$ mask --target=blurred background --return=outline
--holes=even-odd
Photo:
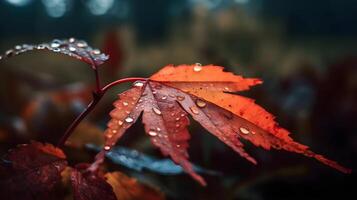
[[[304,0],[296,1],[272,0],[77,0],[1,0],[0,5],[0,51],[4,52],[18,44],[48,42],[55,38],[62,39],[72,37],[85,40],[91,45],[110,55],[110,59],[99,70],[104,83],[128,76],[148,76],[168,64],[190,64],[195,63],[220,65],[233,72],[249,77],[261,77],[265,83],[241,94],[257,99],[258,103],[276,116],[279,123],[292,132],[293,138],[345,166],[356,169],[357,141],[357,0]],[[205,168],[221,172],[221,176],[204,175],[208,183],[208,187],[201,187],[186,174],[166,176],[148,172],[136,172],[130,168],[108,163],[109,168],[121,171],[163,191],[168,199],[328,199],[334,196],[344,199],[355,196],[355,173],[345,175],[315,161],[296,154],[279,151],[265,151],[247,143],[247,150],[260,164],[253,166],[207,132],[198,123],[192,122],[190,129],[192,137],[190,144],[191,161]],[[76,115],[78,115],[90,100],[94,81],[92,72],[88,66],[72,58],[48,52],[31,52],[0,62],[0,153],[4,154],[9,149],[19,143],[37,140],[55,143]],[[71,162],[90,161],[94,154],[83,147],[83,143],[100,143],[98,136],[105,128],[115,95],[129,86],[124,85],[114,89],[105,97],[96,109],[75,132],[78,137],[66,150]],[[161,158],[160,153],[152,147],[141,124],[137,122],[118,144]]]

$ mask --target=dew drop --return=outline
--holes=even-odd
[[[228,91],[230,89],[228,87],[224,87],[224,90]]]
[[[151,130],[147,133],[151,136],[157,136],[157,132],[156,132],[152,130]]]
[[[144,85],[143,82],[136,81],[136,83],[135,81],[133,85],[137,87],[142,87]]]
[[[86,42],[82,41],[78,42],[76,45],[78,46],[76,47],[83,48],[88,46]],[[99,53],[100,53],[100,52],[99,51]]]
[[[118,123],[119,127],[120,126],[123,124],[123,121],[119,120]]]
[[[182,147],[180,145],[176,145],[177,149],[178,148]]]
[[[134,121],[133,118],[129,117],[128,117],[124,120],[128,123],[130,123]]]
[[[177,121],[179,121],[181,119],[178,117],[174,119]]]
[[[5,56],[9,57],[13,55],[14,51],[13,50],[9,50],[5,52]]]
[[[53,48],[57,48],[60,47],[60,43],[56,42],[53,42],[49,45]]]
[[[191,108],[190,106],[190,111],[191,109],[192,113],[197,114],[199,114],[199,112],[197,108],[198,107],[193,106]]]
[[[157,94],[157,91],[152,91],[152,94]]]
[[[179,116],[184,117],[186,115],[183,113]]]
[[[247,129],[243,127],[239,127],[241,128],[239,129],[241,133],[246,134],[246,135],[250,133],[251,132]]]
[[[182,96],[176,96],[177,100],[182,101],[186,98]]]
[[[160,115],[162,114],[160,110],[155,107],[152,108],[155,114]]]
[[[180,124],[176,124],[175,127],[178,127],[176,128],[180,127]]]
[[[196,101],[196,105],[201,108],[204,108],[206,106],[206,102],[202,101],[204,100],[197,99]]]
[[[144,100],[141,99],[139,99],[138,102],[140,103]]]
[[[40,49],[45,49],[45,46],[42,44],[38,45],[37,44],[37,49],[42,50]]]
[[[71,39],[70,37],[68,41],[71,43],[74,43],[76,39],[72,37]]]
[[[175,95],[174,94],[170,94],[168,95],[172,98],[175,98]]]
[[[95,49],[91,51],[92,54],[99,55],[101,53],[99,49]]]
[[[53,48],[52,50],[55,52],[60,52],[61,51],[60,48]]]
[[[17,50],[21,50],[22,48],[22,46],[20,45],[16,45],[15,48]]]
[[[113,134],[117,133],[117,130],[112,130],[112,133],[115,133]]]
[[[108,139],[112,138],[113,135],[109,134],[108,133],[105,137]]]
[[[167,99],[167,96],[164,96],[160,99],[165,100]]]
[[[157,127],[157,131],[161,131],[161,128]]]
[[[106,145],[105,147],[104,145],[104,150],[108,151],[112,148],[110,146]]]
[[[121,103],[125,106],[126,106],[130,105],[126,102]]]
[[[200,63],[196,63],[193,69],[195,72],[198,72],[202,70],[202,65]]]
[[[72,46],[70,46],[69,49],[69,51],[73,52],[76,51],[76,48]]]

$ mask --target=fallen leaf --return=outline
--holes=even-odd
[[[188,114],[210,132],[245,158],[256,165],[257,161],[245,151],[241,139],[250,140],[255,146],[260,146],[268,150],[272,148],[285,150],[302,154],[309,157],[313,157],[321,162],[342,172],[349,173],[350,169],[345,168],[333,161],[327,159],[321,155],[313,153],[307,146],[295,142],[289,135],[288,131],[278,126],[272,115],[256,104],[253,100],[231,93],[249,89],[252,86],[262,83],[259,79],[247,79],[228,72],[224,72],[222,67],[214,66],[204,66],[196,65],[167,66],[154,75],[146,82],[135,82],[132,88],[119,95],[119,99],[114,104],[115,108],[110,114],[112,118],[108,124],[108,128],[105,133],[106,137],[105,150],[109,150],[123,134],[138,118],[142,112],[146,132],[150,137],[153,144],[160,149],[164,155],[170,155],[173,161],[181,165],[186,172],[203,185],[206,184],[202,177],[195,173],[191,164],[188,160],[187,152],[189,136],[187,128],[189,121]]]
[[[88,171],[84,169],[82,170],[77,167],[77,169],[72,169],[71,176],[71,181],[72,183],[74,200],[95,200],[100,199],[111,200],[115,200],[117,199],[110,184],[108,184],[103,176],[98,172],[94,172]]]
[[[10,150],[3,160],[1,172],[0,191],[1,197],[5,199],[21,199],[25,200],[36,199],[54,199],[52,192],[53,189],[56,184],[61,182],[61,172],[66,168],[67,164],[66,157],[61,150],[49,144],[44,144],[37,142],[31,142],[33,143],[20,145],[17,148]]]
[[[112,186],[118,200],[158,200],[165,199],[164,195],[160,191],[156,189],[140,183],[135,179],[129,177],[122,173],[118,172],[111,172],[113,173],[108,173],[104,176],[107,178],[107,182]]]

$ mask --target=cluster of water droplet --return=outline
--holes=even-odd
[[[48,43],[44,43],[36,45],[27,44],[17,45],[13,48],[5,52],[4,55],[0,55],[0,59],[7,58],[21,54],[28,51],[37,50],[49,50],[53,52],[58,53],[64,54],[70,56],[88,63],[89,64],[97,66],[102,64],[109,59],[109,56],[103,53],[99,49],[94,49],[88,45],[85,41],[81,40],[77,40],[73,38],[63,40],[55,39]]]

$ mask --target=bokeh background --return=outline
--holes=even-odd
[[[100,68],[103,83],[129,76],[148,76],[167,64],[184,64],[199,63],[225,66],[227,70],[249,77],[261,77],[265,83],[243,94],[256,99],[258,103],[277,116],[277,121],[293,133],[293,138],[344,165],[356,170],[357,140],[357,0],[305,0],[295,1],[273,0],[65,0],[1,0],[0,5],[0,50],[4,52],[18,44],[50,41],[55,38],[66,38],[73,37],[85,40],[110,55],[110,60]],[[356,197],[355,173],[348,175],[342,174],[315,161],[296,154],[272,150],[268,152],[248,144],[248,151],[259,161],[259,165],[253,166],[207,132],[199,124],[192,122],[190,129],[192,137],[190,144],[191,161],[206,168],[222,172],[222,176],[205,176],[209,185],[203,188],[186,175],[164,176],[147,172],[139,173],[124,167],[113,165],[109,167],[127,174],[162,190],[169,199],[329,199],[334,196],[343,199]],[[55,143],[71,121],[90,101],[93,75],[88,66],[71,58],[47,52],[33,52],[0,61],[0,151],[3,155],[7,149],[31,139]],[[95,142],[94,133],[104,129],[116,95],[129,86],[123,85],[111,91],[75,133]],[[119,144],[159,157],[160,153],[152,147],[144,133],[142,125],[138,124],[131,128]],[[83,148],[68,147],[67,151],[73,162],[91,160],[94,154]]]

